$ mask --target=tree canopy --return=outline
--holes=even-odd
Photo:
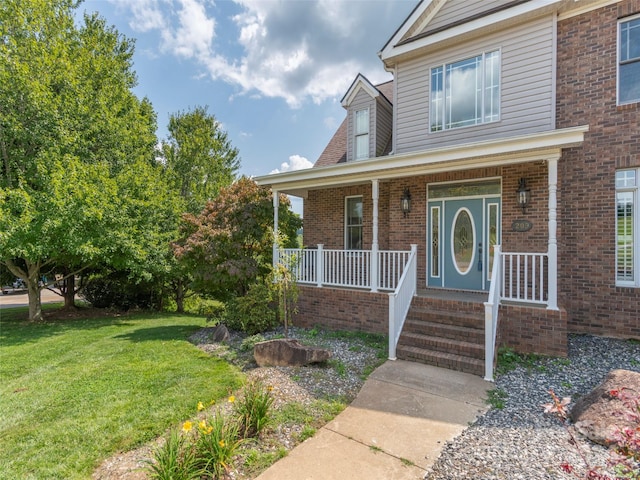
[[[273,238],[273,208],[272,193],[268,188],[259,186],[251,179],[243,177],[228,187],[222,189],[217,197],[208,203],[203,211],[198,215],[187,214],[184,218],[184,241],[176,244],[175,249],[177,256],[189,264],[194,273],[196,283],[201,290],[223,300],[235,296],[245,295],[253,281],[266,275],[271,271]],[[290,202],[286,196],[280,195],[279,231],[285,238],[285,246],[295,246],[297,241],[297,232],[302,225],[302,220],[290,209]]]
[[[76,2],[68,0],[6,0],[0,4],[0,175],[0,261],[15,275],[23,278],[28,284],[31,320],[41,320],[38,281],[43,268],[70,267],[72,271],[97,263],[128,264],[153,250],[148,243],[155,237],[142,234],[139,223],[157,217],[161,198],[148,196],[148,192],[135,186],[131,178],[147,178],[154,173],[156,115],[147,99],[140,100],[131,92],[137,81],[132,66],[133,42],[121,35],[96,15],[85,15],[80,27],[75,25]]]
[[[222,130],[216,118],[207,112],[207,107],[198,106],[191,110],[172,114],[168,123],[169,137],[162,144],[163,160],[170,178],[175,185],[185,203],[186,211],[193,213],[199,213],[208,201],[214,198],[222,188],[232,184],[239,167],[238,150],[231,145],[226,132]]]

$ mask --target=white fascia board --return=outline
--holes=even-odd
[[[309,189],[370,182],[372,178],[383,180],[421,174],[504,165],[559,158],[561,149],[580,145],[583,141],[585,132],[589,129],[588,125],[574,127],[516,137],[445,147],[418,152],[380,157],[328,166],[262,176],[253,179],[260,185],[282,192],[305,191]]]
[[[377,98],[380,94],[376,87],[371,84],[362,74],[358,74],[358,75],[350,88],[344,96],[341,103],[344,108],[347,108],[355,98],[359,90],[362,89],[370,96],[373,98]]]
[[[562,4],[564,0],[533,0],[505,10],[500,11],[490,15],[470,21],[465,23],[401,45],[391,46],[383,51],[380,58],[384,62],[394,57],[409,53],[415,50],[428,47],[459,36],[468,34],[492,24],[495,24],[515,19],[521,16],[531,14],[538,10],[552,6]]]
[[[380,52],[378,52],[378,56],[383,59],[387,56],[386,52],[393,50],[395,44],[399,43],[407,33],[419,19],[425,11],[434,0],[423,0],[413,11],[391,38],[387,42]]]

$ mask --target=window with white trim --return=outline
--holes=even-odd
[[[355,197],[346,197],[345,202],[345,248],[348,250],[358,250],[362,249],[363,229],[363,209],[362,196]]]
[[[500,120],[500,51],[496,50],[455,62],[431,68],[430,105],[430,131],[434,132],[496,121]]]
[[[636,102],[640,101],[640,16],[629,20],[619,22],[618,55],[618,104],[623,104]]]
[[[369,158],[369,108],[366,109],[355,111],[355,152],[354,156],[356,160]]]
[[[638,274],[640,270],[640,244],[639,240],[640,210],[638,206],[638,179],[640,175],[640,169],[629,169],[616,171],[616,285],[640,287],[640,279]]]

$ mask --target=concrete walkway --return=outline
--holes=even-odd
[[[260,475],[257,480],[295,480],[376,479],[411,480],[422,479],[439,455],[446,442],[458,435],[475,419],[488,408],[484,401],[487,392],[493,385],[476,376],[411,362],[397,360],[386,362],[371,374],[355,400],[339,415],[310,438],[292,450],[289,454]]]

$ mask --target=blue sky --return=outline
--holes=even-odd
[[[85,0],[79,11],[97,12],[122,34],[136,40],[134,68],[138,76],[137,96],[149,98],[158,114],[158,134],[161,139],[166,137],[169,114],[206,105],[228,134],[233,145],[239,149],[241,160],[241,174],[252,176],[264,175],[276,170],[281,171],[309,167],[319,156],[345,115],[339,101],[359,72],[375,83],[392,78],[383,68],[377,54],[417,4],[417,0],[163,0]]]

